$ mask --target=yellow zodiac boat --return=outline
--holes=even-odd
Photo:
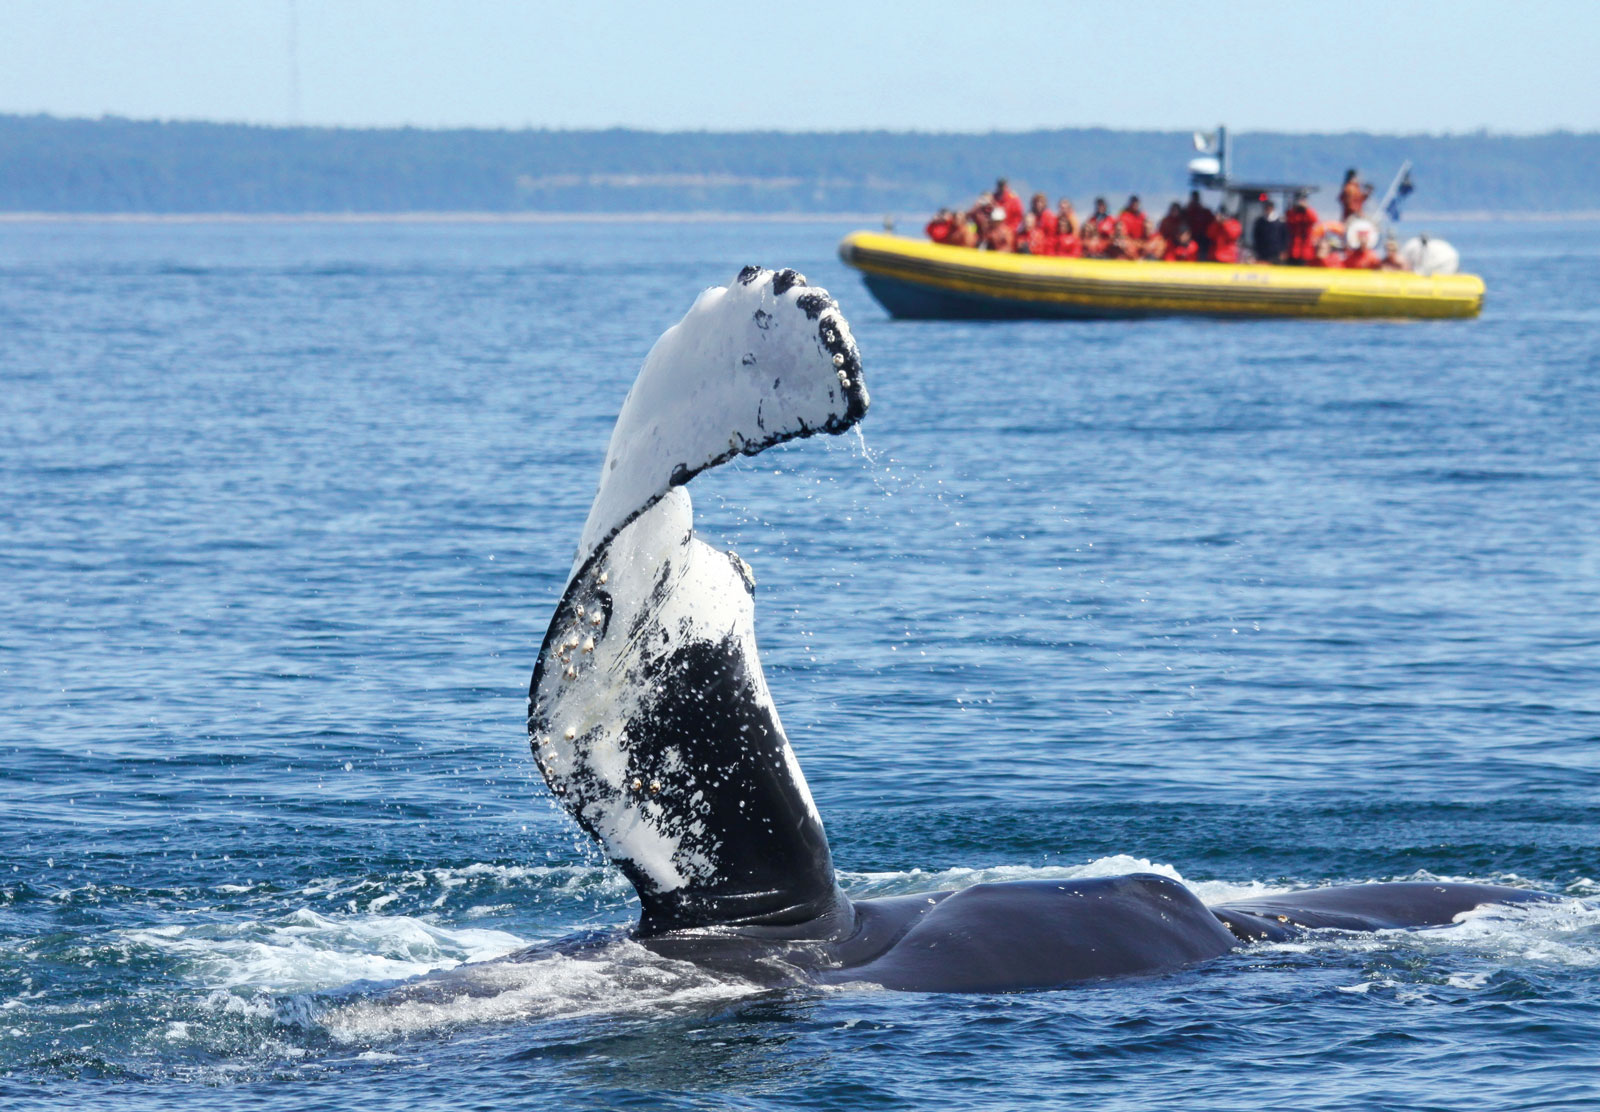
[[[1475,275],[1458,274],[1423,276],[1406,272],[1332,269],[1270,265],[1049,257],[983,251],[884,234],[857,231],[839,244],[841,260],[861,272],[868,289],[893,317],[919,319],[1120,318],[1177,315],[1229,317],[1382,318],[1472,318],[1481,312],[1484,282]]]

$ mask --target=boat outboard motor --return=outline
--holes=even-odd
[[[1459,252],[1445,240],[1430,237],[1424,234],[1410,239],[1400,248],[1400,255],[1414,273],[1424,276],[1455,274],[1459,266]]]

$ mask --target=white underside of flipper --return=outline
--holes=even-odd
[[[781,441],[822,432],[842,432],[864,414],[868,401],[855,346],[844,318],[825,291],[809,286],[791,271],[773,272],[747,268],[733,284],[704,291],[683,319],[664,333],[652,348],[622,406],[607,451],[599,486],[579,543],[573,572],[631,517],[702,470],[740,454],[752,454]]]
[[[542,727],[532,739],[541,770],[614,861],[630,862],[661,895],[720,875],[726,865],[721,826],[704,819],[727,776],[723,749],[696,752],[677,746],[651,747],[641,735],[647,729],[671,660],[693,650],[741,664],[749,682],[748,698],[777,726],[777,712],[760,667],[755,639],[752,588],[733,554],[719,551],[693,536],[689,494],[675,488],[626,526],[574,583],[552,629],[558,667],[546,668],[533,694]],[[791,748],[779,727],[763,743],[762,760],[776,751],[810,818],[820,826],[820,818]]]

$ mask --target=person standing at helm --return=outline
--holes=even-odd
[[[1014,238],[1022,227],[1024,216],[1024,206],[1019,196],[1011,190],[1007,179],[1001,177],[997,182],[993,200],[1004,210],[1004,219]]]
[[[1318,214],[1309,206],[1306,192],[1296,193],[1294,203],[1286,217],[1288,236],[1288,262],[1298,265],[1315,265],[1317,261],[1317,241],[1316,230],[1319,220]]]
[[[1341,222],[1347,222],[1354,216],[1360,215],[1366,202],[1371,197],[1372,187],[1368,184],[1357,182],[1358,169],[1352,168],[1347,170],[1340,192]]]
[[[1282,260],[1287,248],[1287,231],[1284,221],[1277,216],[1274,201],[1261,197],[1262,213],[1255,221],[1252,231],[1252,247],[1257,261],[1264,263],[1276,263]]]
[[[1202,201],[1198,190],[1192,190],[1188,203],[1183,210],[1184,219],[1192,237],[1199,246],[1202,254],[1208,253],[1209,244],[1208,237],[1213,214]]]

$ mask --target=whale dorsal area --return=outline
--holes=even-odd
[[[863,416],[869,403],[857,349],[843,316],[825,290],[808,286],[800,274],[746,267],[729,286],[710,289],[701,294],[684,318],[665,332],[653,346],[621,408],[608,447],[599,486],[578,546],[574,572],[613,534],[669,490],[711,466],[798,437],[845,431]]]

